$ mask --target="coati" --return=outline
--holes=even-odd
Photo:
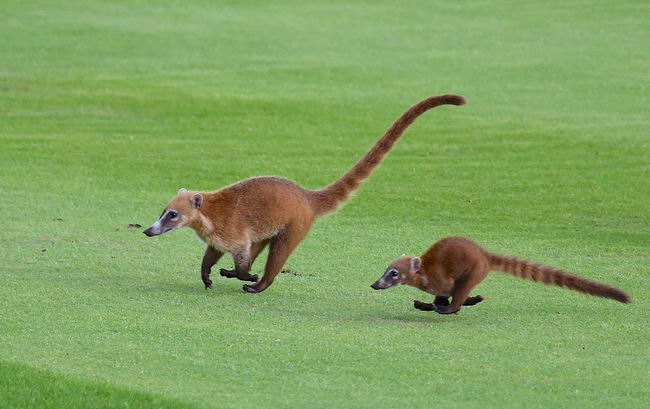
[[[201,268],[201,276],[206,289],[211,287],[210,275],[212,267],[226,251],[234,256],[235,270],[221,269],[220,274],[225,277],[254,282],[243,286],[244,290],[251,293],[263,292],[272,283],[290,255],[307,234],[316,217],[332,212],[350,196],[380,163],[407,127],[418,117],[431,108],[446,104],[461,105],[467,103],[464,97],[456,95],[440,95],[427,98],[414,105],[401,115],[375,144],[347,173],[331,184],[320,190],[308,190],[289,180],[275,177],[256,177],[247,179],[213,192],[192,192],[182,189],[170,200],[158,220],[143,233],[149,236],[164,234],[184,226],[190,226],[207,245]],[[251,266],[259,254],[268,244],[269,252],[262,279],[249,273]]]
[[[590,280],[562,270],[514,257],[499,255],[487,251],[471,240],[464,237],[446,237],[436,242],[420,257],[402,256],[391,263],[381,278],[371,285],[372,289],[379,290],[405,284],[418,288],[435,296],[433,303],[426,303],[414,300],[414,308],[425,311],[435,311],[441,314],[458,313],[463,305],[468,306],[475,305],[485,299],[479,295],[469,297],[470,291],[483,280],[491,270],[495,270],[509,273],[517,277],[568,288],[596,296],[610,298],[626,304],[632,301],[629,295],[617,288]]]

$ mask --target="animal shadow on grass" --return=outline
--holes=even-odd
[[[229,285],[225,283],[218,282],[211,288],[206,290],[200,280],[173,280],[155,280],[155,282],[145,280],[134,282],[131,286],[137,288],[142,294],[146,293],[161,296],[168,294],[183,294],[191,296],[197,295],[214,297],[241,293],[241,285]]]
[[[229,280],[225,279],[216,281],[211,289],[205,289],[199,280],[192,280],[190,276],[189,280],[181,279],[158,280],[154,282],[143,280],[133,284],[139,293],[157,296],[163,296],[171,294],[182,294],[190,296],[206,296],[206,298],[218,298],[227,299],[231,302],[249,306],[249,299],[241,291],[241,287],[236,283],[231,285]],[[319,315],[325,319],[333,321],[389,323],[400,324],[431,325],[445,324],[452,321],[433,313],[424,313],[420,311],[400,311],[398,307],[393,310],[388,310],[386,305],[374,305],[361,303],[349,309],[346,317],[341,317],[340,312],[335,312],[328,308]],[[293,314],[306,315],[313,318],[313,311],[307,311],[299,304],[295,304],[295,308],[288,307],[293,303],[285,304],[285,307],[291,309]],[[282,273],[290,277],[299,277],[310,276],[314,274],[285,269]],[[460,316],[454,315],[455,321],[461,322]],[[321,304],[326,306],[327,300],[322,300]]]
[[[356,321],[384,322],[389,323],[407,324],[428,325],[448,324],[453,320],[446,319],[440,319],[438,314],[412,314],[409,312],[401,312],[397,310],[393,312],[374,310],[376,311],[362,311],[355,317],[351,317],[351,320]]]
[[[460,314],[442,315],[436,313],[432,311],[420,311],[414,308],[412,302],[408,304],[408,299],[401,299],[396,303],[372,302],[360,303],[352,308],[354,311],[354,315],[347,318],[352,321],[380,322],[404,324],[431,325],[463,323],[472,318]],[[403,302],[409,306],[406,310],[398,304]]]
[[[242,295],[240,284],[234,285],[230,285],[226,279],[221,280],[216,279],[212,288],[206,289],[200,282],[198,274],[195,281],[190,278],[188,280],[157,280],[154,282],[140,281],[133,285],[145,294],[145,292],[158,294],[175,293],[194,295],[223,296],[235,294]],[[312,276],[312,273],[307,273],[289,269],[285,269],[280,273],[295,277],[305,277]],[[219,273],[213,273],[211,277],[219,277]],[[232,270],[232,267],[225,270]],[[173,273],[169,272],[170,276]]]

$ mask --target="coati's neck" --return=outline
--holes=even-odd
[[[201,211],[197,211],[197,216],[187,225],[195,231],[198,236],[206,240],[214,233],[214,227],[212,223]]]
[[[424,275],[419,273],[414,273],[411,277],[411,278],[407,284],[414,287],[426,292],[430,292],[429,286],[429,282],[428,278]]]

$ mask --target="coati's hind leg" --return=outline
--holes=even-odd
[[[484,297],[480,295],[475,295],[477,296],[472,296],[467,298],[463,304],[463,306],[472,306],[477,304],[483,301],[484,299]]]
[[[251,281],[256,282],[258,279],[257,275],[253,275],[249,274],[252,265],[258,256],[268,244],[270,240],[266,239],[256,243],[252,243],[250,248],[248,264],[247,266],[244,265],[246,260],[241,257],[240,256],[238,264],[238,257],[235,255],[235,269],[230,270],[226,269],[220,269],[220,275],[227,278],[237,278],[243,281]],[[236,267],[239,265],[239,273]]]
[[[201,269],[201,277],[206,289],[211,288],[212,282],[209,277],[211,272],[211,269],[222,256],[223,252],[220,251],[209,245],[208,245],[204,254]]]
[[[253,285],[244,284],[243,290],[250,293],[258,293],[264,291],[267,287],[271,285],[277,275],[279,274],[290,255],[303,239],[309,230],[310,224],[305,227],[288,227],[282,232],[271,239],[269,253],[265,267],[264,275],[260,281]]]

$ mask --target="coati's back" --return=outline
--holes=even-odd
[[[484,271],[489,268],[489,261],[483,249],[475,242],[465,237],[457,236],[450,236],[442,239],[434,243],[421,257],[423,270],[426,274],[433,275],[444,274],[449,277],[455,279],[463,275],[463,273],[477,269]]]
[[[231,206],[231,217],[237,219],[238,223],[255,231],[263,231],[276,229],[294,221],[311,223],[314,218],[314,213],[307,191],[292,181],[276,177],[255,177],[247,179],[226,187],[209,195],[209,202],[222,202]],[[215,206],[213,212],[206,211],[206,216],[217,219],[222,206]]]

